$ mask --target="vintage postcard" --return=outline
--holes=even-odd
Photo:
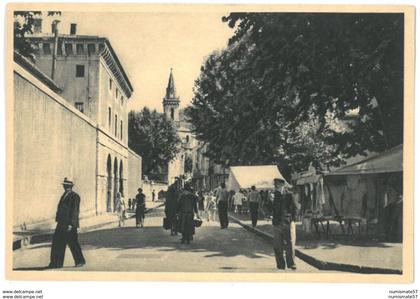
[[[409,6],[248,5],[148,4],[15,4],[8,4],[7,27],[7,278],[13,280],[126,280],[316,282],[364,282],[407,283],[413,281],[414,35],[414,8]]]

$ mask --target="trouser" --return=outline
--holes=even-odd
[[[206,211],[207,219],[208,221],[212,220],[210,221],[215,221],[216,217],[216,210],[213,208],[211,208]]]
[[[144,209],[140,209],[136,210],[136,226],[142,225],[141,226],[145,225],[144,224],[144,222],[145,214]]]
[[[63,267],[64,259],[65,255],[66,245],[68,245],[70,249],[76,265],[79,264],[86,263],[78,240],[78,235],[77,228],[72,228],[69,232],[66,226],[58,223],[53,236],[51,251],[50,260],[50,266]]]
[[[218,203],[218,208],[219,218],[220,224],[222,228],[227,228],[229,223],[228,222],[228,203],[226,202],[222,202],[222,201]]]
[[[291,222],[290,224],[283,223],[278,225],[273,225],[273,235],[274,243],[273,241],[275,255],[276,259],[277,269],[284,269],[287,267],[289,268],[295,265],[294,258],[295,260],[295,244],[296,238],[295,227],[295,223]]]
[[[259,205],[258,202],[250,202],[250,211],[251,215],[252,225],[254,228],[257,224],[258,216],[258,209]]]

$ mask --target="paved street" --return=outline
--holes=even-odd
[[[274,256],[271,244],[236,224],[232,222],[227,230],[221,230],[217,223],[203,223],[202,227],[198,228],[192,244],[186,245],[180,243],[180,237],[170,236],[169,232],[162,229],[163,208],[160,208],[146,215],[145,228],[137,230],[134,226],[134,219],[128,220],[124,228],[110,226],[80,234],[80,241],[88,264],[82,268],[74,268],[70,251],[67,248],[64,271],[121,271],[172,272],[176,271],[189,272],[276,272]],[[40,243],[14,252],[14,269],[36,269],[47,265],[49,261],[50,243]],[[298,272],[315,272],[319,270],[297,259]]]

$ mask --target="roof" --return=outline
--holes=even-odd
[[[61,93],[62,89],[49,77],[38,68],[29,60],[16,51],[14,51],[14,61],[28,71],[52,90],[57,93]]]
[[[277,165],[264,165],[260,166],[234,166],[230,167],[230,172],[228,181],[227,185],[229,190],[235,190],[251,188],[251,186],[255,186],[257,190],[258,189],[274,189],[274,179],[276,178],[285,180],[287,184],[287,182],[278,169]]]
[[[172,69],[171,67],[168,83],[166,90],[166,94],[165,98],[169,99],[173,99],[177,98],[176,95],[176,91],[173,74]]]
[[[393,148],[377,155],[366,159],[356,163],[348,165],[330,173],[326,174],[326,176],[342,175],[357,174],[376,174],[380,173],[403,172],[403,145],[401,144]]]
[[[132,85],[123,67],[108,38],[104,37],[97,36],[91,35],[78,35],[58,34],[59,40],[64,40],[68,42],[85,42],[97,42],[106,45],[103,49],[101,53],[99,53],[104,59],[113,74],[124,92],[129,99],[132,95],[133,89]],[[43,34],[35,34],[28,36],[31,40],[36,41],[50,41],[54,39],[54,34],[41,33]]]

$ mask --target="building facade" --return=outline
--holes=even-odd
[[[17,218],[14,225],[19,225],[25,219],[31,223],[51,218],[60,193],[56,186],[61,187],[58,180],[68,177],[75,181],[77,189],[86,204],[81,211],[86,214],[98,214],[116,211],[116,195],[118,191],[126,197],[134,197],[141,184],[141,158],[128,148],[127,111],[127,103],[133,92],[132,85],[108,39],[104,37],[77,35],[75,26],[71,26],[70,34],[43,33],[38,30],[28,38],[35,49],[35,65],[15,53],[18,58],[15,73],[15,113],[23,116],[15,119],[15,167],[22,176],[15,180],[15,202],[25,202],[24,194],[34,192],[25,182],[36,182],[35,189],[43,193],[46,186],[54,185],[51,190],[54,197],[47,200],[53,202],[52,208],[42,216]],[[36,168],[43,163],[48,164],[43,173],[34,174]],[[57,89],[45,91],[46,82],[51,82]],[[59,162],[64,158],[71,165],[70,169]],[[21,73],[30,73],[25,78]],[[86,148],[81,148],[81,144],[86,144]],[[49,155],[52,159],[46,158],[45,153]],[[28,108],[28,102],[33,104]],[[40,144],[43,139],[45,143]]]

